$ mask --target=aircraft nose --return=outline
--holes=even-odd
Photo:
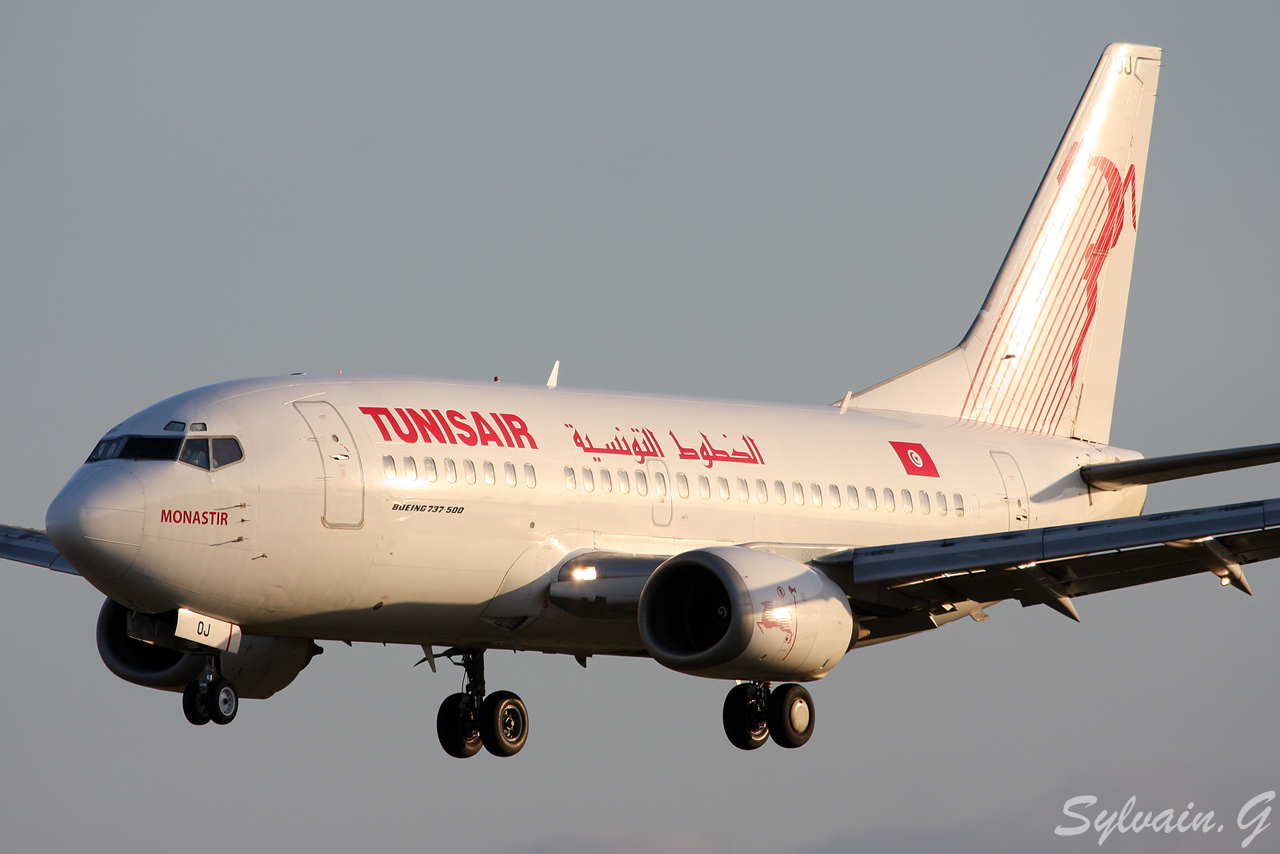
[[[74,478],[53,501],[46,514],[46,530],[54,546],[80,573],[93,582],[109,582],[123,575],[136,561],[142,538],[145,502],[142,484],[134,474],[124,469],[101,463],[82,478]]]

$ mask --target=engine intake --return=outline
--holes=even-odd
[[[641,594],[638,617],[640,634],[651,656],[665,666],[689,674],[725,678],[772,680],[781,677],[805,680],[822,678],[843,656],[855,637],[856,621],[843,592],[830,578],[815,569],[774,554],[743,547],[720,547],[690,551],[669,559],[652,573]]]

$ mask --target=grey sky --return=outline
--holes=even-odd
[[[1278,359],[1275,212],[1280,98],[1272,4],[1088,3],[896,5],[881,12],[826,4],[338,5],[7,4],[0,8],[0,355],[7,372],[0,521],[42,527],[45,507],[102,433],[126,416],[168,395],[222,379],[294,371],[411,374],[540,382],[559,358],[563,385],[825,403],[944,351],[968,328],[1104,44],[1129,39],[1165,47],[1112,441],[1154,455],[1280,440],[1271,372]],[[1096,837],[1054,838],[1063,800],[1077,793],[1179,809],[1192,800],[1229,816],[1259,790],[1280,789],[1277,739],[1280,565],[1252,568],[1253,600],[1199,577],[1080,601],[1081,626],[1043,608],[996,607],[990,620],[855,653],[814,690],[819,727],[807,749],[743,754],[729,746],[718,723],[725,684],[674,675],[653,662],[491,654],[489,685],[518,691],[531,707],[532,739],[518,759],[449,760],[435,743],[434,710],[461,673],[414,668],[415,650],[330,644],[289,689],[267,702],[247,702],[233,727],[192,729],[173,696],[126,685],[99,663],[92,634],[101,596],[80,580],[0,563],[0,849],[123,852],[167,839],[184,850],[409,850],[738,852],[1028,848],[1096,850]],[[1149,510],[1280,496],[1275,468],[1153,488]],[[1107,849],[1160,852],[1239,850],[1239,832],[1208,839],[1111,837]],[[1249,850],[1274,850],[1280,830],[1271,829]]]

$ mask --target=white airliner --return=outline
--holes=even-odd
[[[289,684],[328,640],[420,645],[432,670],[442,656],[465,666],[466,690],[445,699],[436,718],[440,742],[452,756],[516,754],[529,734],[528,710],[510,691],[485,692],[483,652],[496,648],[569,654],[646,656],[685,674],[737,681],[722,707],[725,732],[736,747],[802,746],[814,732],[814,704],[802,682],[823,678],[851,649],[974,618],[1001,599],[1045,605],[1076,620],[1075,597],[1204,571],[1248,593],[1241,565],[1280,555],[1280,499],[1140,517],[1148,483],[1280,460],[1280,444],[1145,460],[1108,442],[1161,51],[1119,43],[1105,49],[977,318],[959,346],[916,368],[830,406],[790,406],[558,388],[556,367],[545,387],[390,377],[285,377],[234,381],[190,391],[154,405],[110,429],[47,510],[46,532],[0,528],[0,557],[80,574],[108,597],[98,619],[97,642],[107,668],[134,684],[182,693],[182,708],[192,724],[231,722],[242,698],[266,698]]]

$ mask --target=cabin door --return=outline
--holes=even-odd
[[[309,426],[321,457],[325,500],[322,520],[324,525],[331,528],[360,528],[364,521],[364,484],[362,467],[357,446],[344,420],[330,403],[322,401],[301,401],[293,404]]]
[[[1026,529],[1030,527],[1030,507],[1027,489],[1019,468],[1013,457],[1006,452],[992,451],[991,455],[999,471],[1008,509],[1010,530]]]

